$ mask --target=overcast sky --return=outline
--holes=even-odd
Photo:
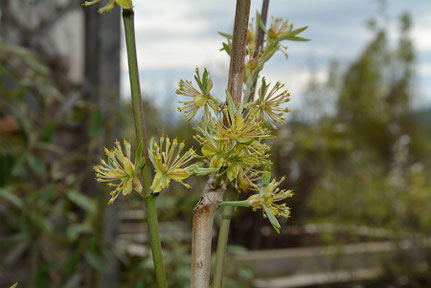
[[[179,78],[192,79],[195,67],[207,67],[216,85],[225,88],[229,64],[227,55],[220,51],[222,38],[216,31],[232,33],[235,0],[169,0],[159,1],[141,0],[134,1],[138,52],[138,61],[141,72],[142,87],[145,92],[156,98],[159,105],[168,105],[174,108],[178,97],[174,93]],[[289,57],[287,61],[281,53],[266,64],[262,74],[273,83],[279,80],[286,83],[292,95],[292,106],[298,105],[310,76],[312,63],[318,79],[323,80],[327,77],[328,65],[331,59],[335,59],[346,65],[358,56],[372,36],[365,24],[371,18],[382,14],[382,1],[372,0],[270,0],[269,16],[284,17],[290,19],[297,27],[310,26],[303,36],[313,40],[309,42],[287,42]],[[388,20],[390,37],[395,40],[398,29],[397,19],[402,12],[409,12],[413,20],[412,36],[417,54],[417,96],[431,106],[431,0],[387,0],[385,11]],[[129,89],[127,77],[126,55],[123,48],[122,59],[122,94],[128,94]],[[251,14],[261,7],[262,0],[252,0]]]

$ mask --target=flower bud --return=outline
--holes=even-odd
[[[208,98],[201,94],[202,95],[198,95],[194,97],[193,102],[196,106],[201,107],[205,105],[207,103],[208,99]]]
[[[256,68],[259,63],[259,62],[256,58],[252,58],[254,59],[249,60],[246,66],[248,66],[246,67],[252,70]]]
[[[250,41],[254,39],[254,33],[252,31],[248,30],[247,33],[247,41]]]

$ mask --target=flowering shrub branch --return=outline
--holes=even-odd
[[[250,0],[243,1],[237,0],[234,34],[219,33],[226,38],[223,48],[231,57],[228,87],[224,103],[212,94],[213,82],[206,68],[201,75],[198,68],[194,77],[196,86],[189,80],[180,80],[176,94],[187,98],[179,100],[178,110],[184,113],[187,122],[201,114],[201,120],[196,128],[197,134],[193,137],[200,145],[200,151],[196,152],[191,148],[183,152],[185,144],[163,136],[157,141],[153,139],[146,149],[145,126],[140,94],[133,26],[133,10],[131,0],[110,0],[99,12],[109,11],[117,5],[123,8],[123,12],[136,130],[139,145],[136,152],[135,161],[131,160],[131,145],[124,140],[124,153],[118,141],[113,150],[105,149],[107,161],[101,160],[100,165],[95,166],[96,179],[115,188],[111,193],[110,204],[121,194],[128,195],[134,190],[145,197],[149,221],[153,256],[159,287],[166,287],[158,230],[154,196],[168,187],[171,181],[175,181],[190,189],[190,185],[182,182],[192,175],[208,175],[209,179],[194,210],[193,227],[191,287],[208,287],[210,278],[211,236],[214,215],[219,206],[249,207],[254,211],[261,210],[264,217],[268,219],[278,233],[281,228],[277,217],[289,218],[290,210],[284,201],[293,195],[291,190],[280,189],[280,184],[284,179],[271,181],[271,167],[272,163],[269,159],[270,147],[263,141],[272,137],[272,131],[286,120],[285,114],[290,111],[285,105],[290,101],[290,94],[279,81],[273,87],[263,77],[255,99],[255,86],[260,72],[268,60],[279,50],[286,55],[286,47],[282,42],[286,40],[301,41],[308,40],[297,35],[308,27],[296,29],[286,20],[273,17],[268,30],[258,13],[254,22],[248,25]],[[232,191],[247,191],[253,193],[246,201],[223,201],[223,195],[228,186]],[[85,6],[92,5],[99,0],[84,3]],[[221,280],[214,286],[221,287]],[[227,241],[226,234],[222,243]],[[155,173],[150,170],[151,165]]]

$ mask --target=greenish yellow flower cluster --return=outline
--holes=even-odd
[[[171,180],[175,181],[183,185],[188,189],[191,185],[183,183],[183,180],[189,177],[195,169],[195,165],[184,166],[197,156],[196,155],[195,151],[191,148],[182,155],[180,153],[184,147],[184,143],[178,143],[177,139],[171,140],[167,137],[160,137],[159,143],[152,141],[150,145],[150,159],[154,167],[156,173],[150,188],[152,191],[156,193],[168,187]]]
[[[213,84],[212,80],[209,78],[209,74],[205,68],[201,78],[198,67],[196,69],[196,74],[194,78],[199,87],[199,91],[194,87],[191,81],[180,80],[179,84],[179,88],[176,90],[176,94],[192,98],[190,101],[180,101],[178,102],[184,106],[178,107],[178,111],[186,113],[185,118],[188,121],[194,117],[198,110],[202,107],[204,108],[204,117],[209,118],[210,116],[210,109],[217,110],[219,100],[210,94]]]
[[[198,141],[201,146],[201,151],[203,156],[209,164],[209,168],[215,168],[219,169],[219,175],[226,173],[228,179],[235,182],[241,173],[241,180],[247,181],[249,175],[255,175],[257,173],[257,168],[263,165],[268,155],[269,147],[261,142],[264,139],[271,137],[270,131],[263,126],[263,122],[260,118],[254,111],[250,110],[246,112],[240,107],[235,106],[229,93],[227,93],[227,105],[222,109],[217,106],[217,110],[213,111],[213,116],[209,117],[205,122],[201,122],[201,127],[197,128],[201,135],[197,135],[193,138]]]
[[[131,145],[124,139],[124,146],[125,154],[123,153],[121,145],[119,141],[115,141],[115,148],[112,150],[105,148],[105,153],[108,158],[106,163],[103,159],[100,160],[101,164],[94,167],[96,174],[96,180],[99,182],[109,182],[108,185],[116,188],[110,193],[111,197],[109,201],[110,205],[120,194],[127,195],[131,193],[133,189],[140,193],[142,190],[142,186],[138,178],[139,174],[131,160]]]
[[[247,199],[254,211],[261,209],[265,217],[267,217],[278,233],[281,227],[279,223],[275,217],[283,217],[288,218],[290,215],[290,208],[284,203],[278,203],[284,200],[293,196],[293,192],[290,190],[284,190],[279,188],[280,183],[284,181],[284,176],[279,182],[274,179],[267,185],[263,185],[259,193],[251,196]]]
[[[264,77],[263,76],[261,87],[258,92],[259,97],[254,103],[256,111],[260,118],[269,123],[272,128],[276,128],[275,124],[280,124],[284,123],[286,119],[285,114],[291,110],[286,107],[282,107],[282,105],[290,101],[290,94],[287,90],[277,93],[285,86],[278,81],[271,90],[267,93],[268,89],[270,85],[267,85]]]
[[[123,8],[129,9],[133,7],[132,2],[132,0],[109,0],[107,4],[98,10],[99,13],[101,14],[106,11],[110,11],[117,5]],[[92,1],[86,1],[81,5],[85,6],[89,6],[97,3],[101,1],[99,0],[96,0]]]
[[[293,25],[279,18],[273,18],[269,29],[265,28],[257,13],[255,23],[251,23],[247,36],[247,41],[244,78],[245,87],[244,96],[240,103],[236,104],[227,90],[225,103],[212,94],[213,83],[206,68],[202,73],[196,68],[194,79],[197,87],[190,81],[180,80],[176,94],[187,97],[186,101],[180,100],[178,110],[185,113],[185,119],[190,121],[197,115],[203,116],[196,129],[199,133],[193,137],[201,146],[199,155],[191,148],[183,153],[184,144],[164,136],[157,141],[151,140],[148,150],[149,159],[154,167],[154,175],[150,188],[154,194],[167,188],[172,180],[188,188],[191,186],[183,181],[192,175],[211,175],[217,179],[214,183],[223,183],[232,187],[238,191],[254,191],[247,201],[226,201],[231,205],[241,202],[240,206],[249,206],[255,210],[262,209],[264,217],[268,218],[277,232],[281,229],[277,217],[288,217],[291,211],[283,201],[292,196],[292,191],[280,189],[279,186],[283,179],[270,181],[272,164],[269,159],[270,147],[263,142],[272,136],[271,132],[286,120],[285,114],[290,111],[285,105],[290,101],[290,93],[284,89],[284,85],[278,82],[271,88],[263,76],[260,87],[257,91],[258,97],[254,97],[257,80],[264,64],[278,51],[284,51],[281,42],[285,40],[304,41],[308,40],[297,36],[305,27],[294,30]],[[115,187],[111,194],[110,204],[121,194],[128,195],[134,189],[141,193],[142,187],[138,177],[145,163],[142,157],[142,142],[138,148],[134,164],[130,158],[130,144],[124,141],[125,155],[117,141],[115,150],[106,150],[108,162],[101,160],[101,165],[95,167],[97,180]],[[116,4],[126,9],[132,6],[131,0],[111,0],[99,12],[110,11]],[[227,39],[227,43],[223,43],[223,48],[230,56],[232,35],[219,33]],[[264,43],[259,48],[257,42],[259,27],[265,34]],[[88,6],[100,0],[83,3]],[[196,158],[202,159],[202,161],[192,162]]]
[[[224,177],[227,185],[231,185],[238,190],[256,192],[248,200],[250,205],[254,210],[261,209],[277,231],[281,228],[276,217],[289,217],[289,209],[286,204],[281,202],[292,196],[292,192],[288,190],[283,190],[278,187],[282,180],[278,182],[274,180],[270,183],[270,173],[266,167],[272,164],[269,160],[270,147],[264,143],[265,139],[271,138],[272,129],[286,121],[286,113],[290,111],[286,106],[290,99],[290,93],[283,89],[285,85],[278,82],[271,88],[263,77],[255,99],[255,88],[259,74],[266,62],[278,51],[285,53],[286,47],[281,44],[284,40],[301,41],[309,40],[297,36],[308,27],[294,29],[294,25],[280,18],[273,18],[268,29],[264,25],[258,13],[255,20],[250,24],[247,34],[244,77],[245,89],[242,102],[235,105],[230,95],[226,90],[226,103],[221,105],[220,100],[209,93],[213,85],[208,76],[206,68],[201,80],[198,69],[195,78],[200,90],[194,88],[190,81],[181,80],[176,94],[194,98],[190,101],[180,102],[183,106],[178,109],[186,113],[185,118],[190,121],[200,110],[204,110],[202,120],[196,130],[200,133],[193,138],[201,145],[202,158],[209,169],[217,169],[217,177]],[[231,56],[232,42],[232,35],[219,32],[227,41],[222,48]],[[257,43],[258,35],[260,28],[264,34],[264,43]]]

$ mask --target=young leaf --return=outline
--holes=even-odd
[[[224,43],[223,41],[223,49],[222,47],[221,51],[224,50],[226,51],[229,56],[231,56],[231,45],[228,45],[231,43]]]
[[[306,27],[299,28],[294,30],[289,33],[290,36],[295,36],[308,28],[308,26],[304,26]]]
[[[151,138],[150,143],[150,145],[148,147],[148,154],[151,162],[154,163],[154,156],[152,150],[153,145],[154,141],[154,138]]]
[[[91,198],[75,190],[69,190],[66,194],[69,200],[84,210],[90,213],[95,213],[96,209],[96,208]]]
[[[257,23],[260,27],[265,33],[266,34],[267,34],[267,30],[265,26],[265,22],[264,24],[262,18],[261,20],[261,15],[258,13],[257,12],[256,21]]]
[[[202,77],[202,81],[203,87],[202,92],[205,94],[209,93],[208,92],[207,88],[208,84],[208,73],[206,68],[204,68],[204,72]]]
[[[138,163],[141,159],[142,158],[143,144],[141,140],[137,148],[135,158],[135,163]]]
[[[201,80],[199,73],[199,69],[197,67],[196,69],[196,76],[195,74],[194,78],[198,85],[201,91],[204,91],[204,86]]]
[[[236,110],[235,105],[233,101],[232,97],[227,89],[225,90],[226,94],[226,98],[228,106],[229,114],[232,124],[234,121],[234,115],[236,114]]]
[[[33,223],[40,228],[40,229],[48,234],[51,234],[53,230],[53,227],[51,222],[46,218],[42,215],[36,212],[31,212],[29,215]]]
[[[310,39],[300,37],[296,36],[293,36],[287,35],[281,38],[283,40],[300,41],[310,41]]]
[[[102,260],[97,254],[90,250],[88,250],[85,254],[85,258],[90,265],[94,268],[99,271],[103,271],[105,267],[105,266]]]
[[[87,123],[87,136],[88,134],[89,138],[93,138],[98,132],[101,128],[104,123],[103,121],[103,117],[102,113],[100,109],[96,109],[91,112],[89,119]]]
[[[68,226],[68,227],[66,231],[67,236],[70,241],[74,241],[78,238],[80,234],[90,234],[93,230],[93,228],[88,224],[76,224]]]
[[[217,33],[224,37],[228,39],[232,39],[234,37],[230,34],[229,34],[222,32],[218,31],[220,32]]]
[[[199,168],[191,169],[190,170],[192,173],[192,175],[201,176],[216,172],[217,171],[220,169],[216,168],[209,168],[197,167]]]
[[[0,188],[0,198],[2,198],[8,201],[14,205],[18,208],[22,208],[23,206],[23,201],[17,196],[10,191],[6,189]]]
[[[268,219],[278,234],[279,232],[280,234],[280,229],[281,227],[277,219],[276,218],[264,204],[263,207],[265,211],[265,213],[268,218]]]
[[[268,84],[267,86],[265,77],[262,77],[262,82],[261,87],[258,92],[259,92],[259,100],[262,101],[264,100],[264,98],[266,95],[268,88],[270,85]]]
[[[270,161],[266,161],[264,168],[263,174],[262,177],[262,186],[265,187],[270,183],[271,176],[271,172],[272,162]],[[263,192],[266,189],[262,189]]]

